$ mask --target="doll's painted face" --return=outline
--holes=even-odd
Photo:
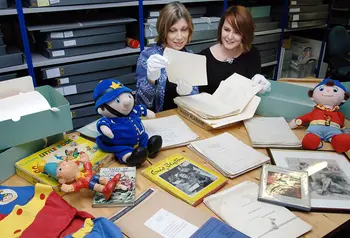
[[[108,105],[118,112],[124,115],[127,115],[133,110],[134,106],[134,98],[131,93],[127,92],[121,94],[113,100],[106,104]],[[113,118],[117,116],[110,112],[105,108],[102,109],[102,106],[101,109],[99,112],[99,114],[109,118]]]
[[[66,160],[68,161],[63,161],[59,163],[56,171],[57,173],[57,177],[59,181],[61,184],[68,183],[72,183],[75,179],[76,175],[80,172],[78,165],[73,161],[71,160]]]
[[[339,87],[335,86],[337,85],[330,86],[325,85],[321,85],[314,89],[312,98],[315,102],[315,103],[331,107],[340,105],[343,102],[345,102],[345,91]]]

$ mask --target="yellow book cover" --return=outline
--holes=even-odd
[[[207,168],[191,160],[180,154],[175,154],[143,170],[142,175],[165,190],[177,197],[194,206],[196,206],[202,202],[203,198],[217,191],[227,183],[227,179],[222,175]]]
[[[64,194],[59,189],[59,184],[57,180],[46,173],[39,171],[38,164],[44,160],[47,163],[58,163],[65,159],[77,160],[80,156],[80,152],[84,152],[88,155],[93,166],[93,170],[98,174],[100,168],[109,166],[110,164],[114,162],[114,155],[110,153],[107,153],[100,151],[95,143],[80,136],[78,134],[72,133],[65,136],[63,140],[56,143],[46,148],[19,161],[15,165],[16,173],[21,177],[33,184],[38,183],[46,184],[52,186],[55,190],[61,194]],[[82,164],[80,169],[83,169]]]

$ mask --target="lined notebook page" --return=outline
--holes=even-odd
[[[178,115],[171,116],[155,119],[147,120],[143,120],[142,122],[149,137],[156,135],[161,135],[163,142],[162,149],[166,148],[180,146],[188,144],[193,141],[200,137],[190,129],[183,121]]]
[[[250,119],[243,122],[248,132],[252,145],[257,147],[272,146],[301,147],[301,142],[290,128],[286,120],[282,117],[254,117]]]

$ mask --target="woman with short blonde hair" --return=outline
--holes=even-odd
[[[169,61],[163,56],[165,46],[166,47],[187,52],[191,52],[185,48],[186,44],[190,42],[192,36],[193,28],[192,18],[184,5],[179,2],[173,2],[166,5],[161,11],[157,21],[157,45],[149,48],[142,51],[137,62],[136,75],[137,86],[136,91],[136,103],[145,105],[150,109],[156,112],[171,109],[177,107],[172,100],[179,95],[186,95],[198,93],[198,87],[193,87],[182,81],[181,80],[174,84],[168,81],[165,69]]]

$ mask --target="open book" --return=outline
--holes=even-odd
[[[211,164],[226,177],[233,178],[261,166],[264,163],[268,162],[270,158],[255,150],[242,142],[230,134],[226,132],[216,136],[203,140],[192,142],[188,147],[197,154],[209,163]]]
[[[237,185],[221,192],[212,195],[204,199],[204,203],[215,213],[232,227],[253,238],[293,238],[298,237],[308,232],[312,229],[312,226],[308,224],[284,207],[258,201],[257,199],[259,187],[257,184],[249,181],[245,181]]]
[[[174,102],[179,106],[192,111],[201,117],[207,119],[218,119],[223,118],[241,113],[256,94],[260,91],[261,87],[260,85],[253,86],[253,82],[249,79],[236,73],[225,80],[221,82],[218,88],[212,95],[207,93],[202,93],[195,95],[180,97],[175,97]]]
[[[255,117],[245,121],[244,120],[244,124],[246,128],[253,147],[301,147],[301,142],[291,129],[286,121],[283,117]]]

